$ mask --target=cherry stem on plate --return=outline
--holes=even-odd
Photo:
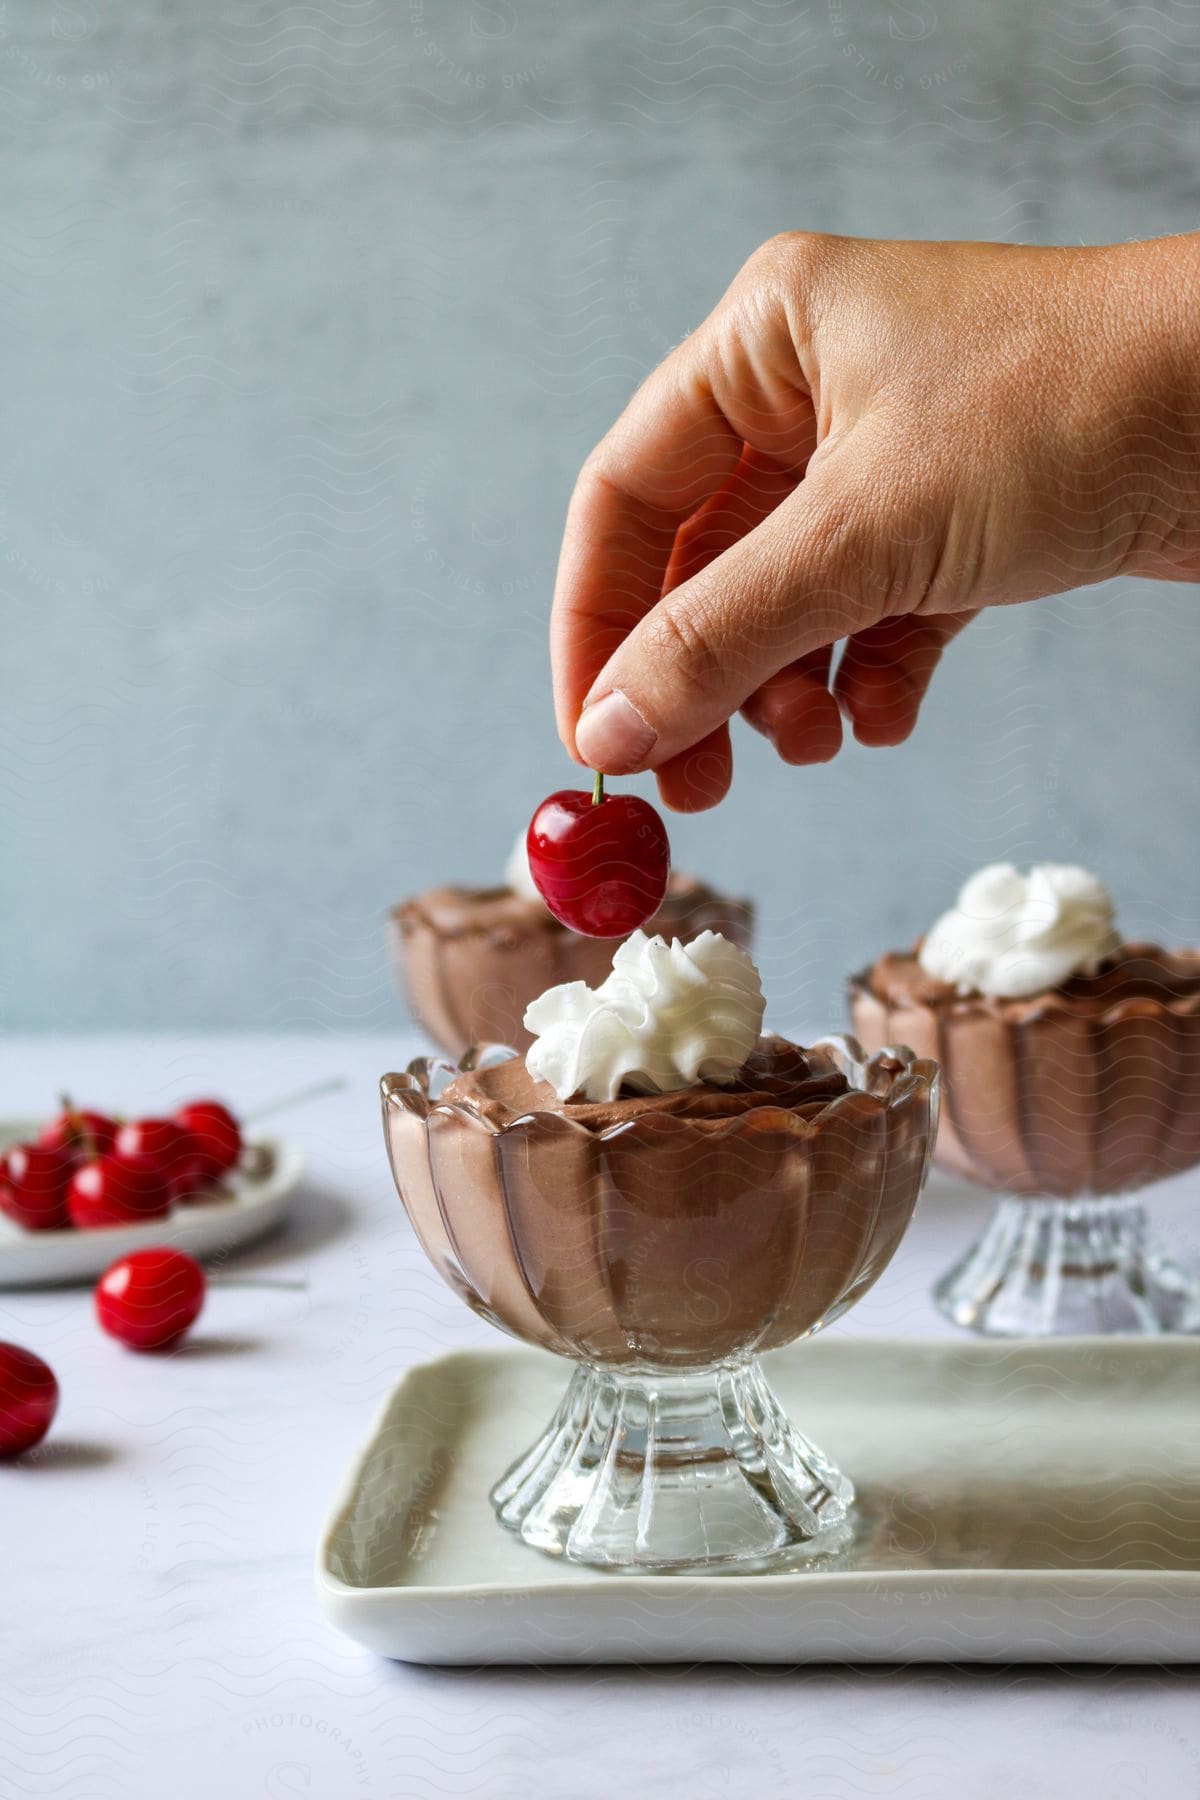
[[[94,1137],[86,1124],[82,1111],[76,1107],[68,1094],[60,1092],[59,1099],[61,1109],[70,1122],[70,1127],[77,1135],[86,1160],[90,1162],[97,1160],[98,1152]]]
[[[226,1288],[259,1289],[269,1289],[281,1291],[307,1291],[309,1283],[304,1279],[233,1277],[213,1275],[207,1277],[208,1285]]]
[[[344,1089],[347,1084],[345,1077],[331,1077],[308,1085],[262,1104],[245,1116],[243,1122],[253,1124],[276,1113]]]
[[[592,800],[593,805],[600,804],[604,798],[604,776],[602,772],[596,771],[594,777]]]

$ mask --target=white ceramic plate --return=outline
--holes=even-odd
[[[177,1207],[165,1218],[143,1224],[88,1230],[27,1232],[0,1214],[0,1290],[94,1281],[116,1258],[134,1249],[165,1245],[181,1248],[202,1259],[211,1259],[263,1236],[280,1223],[303,1172],[303,1155],[296,1146],[281,1140],[256,1140],[254,1145],[269,1154],[269,1172],[260,1178],[238,1173],[229,1179],[230,1197]],[[0,1146],[36,1136],[43,1122],[25,1119],[0,1121]]]
[[[766,1359],[772,1379],[794,1418],[858,1483],[857,1536],[849,1549],[800,1569],[767,1574],[626,1577],[581,1569],[532,1551],[493,1519],[487,1488],[547,1421],[566,1384],[567,1364],[538,1352],[463,1353],[412,1369],[387,1400],[334,1508],[317,1556],[317,1584],[324,1611],[348,1635],[386,1656],[440,1663],[926,1661],[1200,1661],[1200,1345],[1186,1339],[929,1342],[843,1338],[835,1334]]]

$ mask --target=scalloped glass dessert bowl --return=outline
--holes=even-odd
[[[950,996],[934,1004],[885,994],[879,972],[892,957],[850,979],[850,1011],[854,1029],[876,1051],[896,1036],[939,1061],[945,1102],[935,1158],[940,1167],[1002,1196],[983,1234],[934,1288],[938,1305],[954,1322],[993,1335],[1154,1334],[1200,1330],[1200,1285],[1156,1243],[1139,1192],[1200,1162],[1200,955],[1131,942],[1102,970],[1024,1000]]]
[[[902,1239],[924,1180],[936,1124],[937,1068],[903,1050],[867,1059],[854,1039],[835,1038],[807,1053],[850,1083],[838,1097],[791,1111],[779,1105],[756,1106],[718,1124],[651,1112],[602,1131],[550,1110],[492,1118],[440,1097],[454,1076],[516,1055],[505,1045],[475,1048],[457,1066],[424,1058],[381,1080],[384,1124],[393,1177],[419,1240],[436,1269],[474,1311],[517,1337],[566,1357],[576,1364],[558,1413],[491,1491],[498,1519],[540,1550],[601,1567],[664,1570],[755,1563],[790,1548],[844,1543],[853,1483],[787,1419],[758,1362],[759,1353],[816,1332],[846,1311],[880,1276]]]

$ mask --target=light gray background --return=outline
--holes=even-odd
[[[492,879],[535,800],[572,776],[551,724],[544,628],[563,508],[580,459],[656,359],[698,321],[757,242],[779,229],[1089,242],[1192,227],[1200,214],[1200,30],[1193,7],[1108,0],[920,0],[526,3],[486,0],[324,0],[321,5],[10,0],[0,8],[0,589],[5,630],[0,739],[0,1021],[11,1027],[210,1025],[395,1029],[401,1017],[383,958],[380,921],[390,901],[438,878]],[[900,752],[847,752],[830,768],[791,772],[743,732],[734,794],[716,813],[674,826],[678,860],[761,899],[763,968],[778,1017],[837,1019],[843,971],[922,927],[972,866],[993,857],[1080,859],[1109,876],[1128,927],[1175,939],[1200,936],[1196,788],[1200,619],[1194,589],[1121,584],[983,618],[950,653],[915,740]]]

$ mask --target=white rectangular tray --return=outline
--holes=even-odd
[[[796,1423],[839,1462],[858,1484],[857,1539],[848,1551],[800,1570],[775,1574],[628,1577],[584,1570],[531,1551],[495,1521],[486,1496],[491,1484],[548,1420],[567,1382],[568,1364],[534,1350],[460,1354],[412,1369],[388,1399],[335,1507],[318,1553],[318,1588],[326,1614],[351,1637],[389,1657],[440,1663],[918,1661],[1155,1662],[1200,1660],[1200,1344],[1185,1339],[927,1342],[831,1337],[766,1358],[769,1374]]]

